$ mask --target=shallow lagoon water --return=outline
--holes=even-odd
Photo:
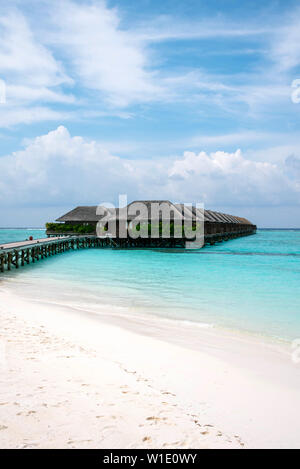
[[[95,249],[64,253],[1,276],[3,281],[15,286],[20,294],[38,299],[73,305],[79,308],[86,308],[96,312],[105,306],[112,306],[126,314],[146,314],[228,328],[286,340],[292,340],[300,337],[300,230],[278,231],[259,230],[256,235],[237,239],[204,248],[198,251],[170,250],[135,250]],[[10,235],[14,241],[18,235],[13,231]]]

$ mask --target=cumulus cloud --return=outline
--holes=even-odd
[[[218,205],[244,206],[251,205],[276,205],[300,203],[300,180],[289,170],[299,164],[298,159],[290,158],[284,164],[248,160],[239,149],[232,154],[221,151],[209,154],[204,152],[197,153],[187,152],[180,158],[149,160],[132,160],[113,155],[103,147],[100,142],[91,141],[78,136],[72,137],[65,127],[60,127],[27,143],[24,149],[0,158],[0,204],[3,206],[9,204],[27,206],[43,205],[62,206],[80,204],[97,204],[104,201],[115,201],[119,193],[127,193],[129,199],[142,198],[168,198],[175,201],[193,202],[198,201],[205,202],[207,206]]]
[[[178,186],[182,188],[188,187],[192,194],[202,194],[204,202],[209,204],[238,205],[280,205],[288,203],[300,203],[300,181],[291,179],[283,165],[266,161],[254,161],[244,157],[240,149],[232,153],[220,151],[210,153],[202,152],[197,154],[193,152],[185,152],[183,158],[176,160],[169,171],[169,177],[178,181]]]
[[[51,203],[58,205],[68,203],[72,204],[78,202],[87,203],[93,200],[96,204],[103,193],[107,197],[113,197],[116,188],[123,183],[124,173],[128,176],[128,185],[131,179],[129,172],[120,158],[111,155],[95,142],[90,142],[80,137],[71,137],[66,127],[60,126],[54,131],[36,138],[27,144],[24,150],[15,152],[10,155],[0,158],[0,200],[3,205],[11,203],[24,205],[47,204]]]

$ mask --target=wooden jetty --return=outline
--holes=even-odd
[[[109,231],[99,237],[96,232],[96,224],[101,221],[97,211],[97,206],[91,207],[78,207],[59,219],[57,224],[53,223],[48,225],[47,232],[48,238],[9,243],[0,245],[0,272],[10,271],[13,267],[17,269],[21,266],[35,262],[63,252],[89,248],[101,248],[108,247],[122,249],[132,248],[136,249],[155,248],[185,248],[187,240],[184,236],[177,236],[175,233],[169,237],[164,237],[161,232],[158,237],[141,237],[134,238],[129,235],[124,237],[119,235],[118,228],[116,234],[110,234]],[[256,230],[256,226],[246,219],[208,210],[197,212],[191,208],[186,212],[180,204],[173,204],[168,201],[154,201],[165,204],[169,207],[181,222],[202,216],[203,226],[202,240],[207,244],[213,244],[231,239],[254,234]],[[127,228],[132,222],[132,218],[125,209],[125,215],[121,208],[109,213],[110,219],[115,220],[118,227],[125,221]],[[152,201],[143,201],[149,208],[149,213],[144,220],[147,225],[154,220],[150,219],[150,206]],[[80,234],[73,230],[79,228],[80,230],[91,229],[91,234]],[[155,222],[164,223],[164,219],[159,218]]]
[[[90,248],[103,248],[108,247],[113,248],[124,249],[166,248],[181,249],[185,249],[185,238],[172,238],[166,239],[162,238],[154,239],[146,239],[142,238],[134,239],[127,238],[123,239],[114,239],[108,236],[104,238],[99,238],[93,235],[88,236],[62,236],[39,239],[31,241],[27,241],[4,244],[0,245],[0,272],[10,271],[13,268],[18,268],[27,264],[34,263],[38,261],[64,252]],[[242,229],[234,232],[224,232],[210,234],[206,234],[204,238],[205,244],[212,244],[243,236],[247,236],[254,233],[246,229]]]
[[[34,263],[40,260],[65,252],[91,248],[126,248],[165,247],[163,240],[133,240],[116,240],[108,236],[100,238],[95,235],[73,236],[55,236],[33,240],[8,243],[0,245],[0,272],[10,271],[13,267],[17,269],[27,264]],[[168,247],[184,247],[182,240],[177,242],[171,240]]]
[[[45,238],[28,241],[9,243],[0,245],[0,272],[4,272],[6,270],[10,271],[12,267],[18,268],[27,264],[34,263],[42,259],[61,253],[72,250],[99,247],[101,244],[101,240],[94,236],[87,236],[69,237],[61,236],[59,237]]]

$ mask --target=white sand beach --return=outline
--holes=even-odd
[[[0,288],[0,305],[1,375],[0,382],[0,448],[295,448],[300,447],[300,366],[291,362],[291,348],[261,339],[180,322],[151,318],[128,318],[106,315],[99,316],[59,305],[43,304],[22,299],[13,293],[13,288]]]

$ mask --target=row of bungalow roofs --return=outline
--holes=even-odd
[[[216,223],[221,223],[240,224],[254,226],[250,221],[244,218],[209,210],[205,210],[194,206],[181,204],[176,204],[166,200],[152,200],[148,201],[135,201],[122,208],[112,208],[101,206],[78,206],[55,221],[72,224],[73,223],[96,224],[105,216],[106,220],[125,220],[130,221],[134,219],[138,216],[140,220],[164,220],[164,214],[169,214],[167,219],[180,219],[184,221],[186,219],[197,219],[205,222]]]

